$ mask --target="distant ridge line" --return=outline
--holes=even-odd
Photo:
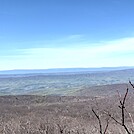
[[[80,72],[98,72],[105,71],[103,72],[108,71],[117,71],[121,70],[134,69],[134,67],[102,67],[98,68],[62,68],[46,69],[22,69],[8,70],[0,71],[0,75],[13,74],[43,74],[47,73],[45,74],[60,73],[73,73],[77,72],[75,73]]]

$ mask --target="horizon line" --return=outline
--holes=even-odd
[[[101,67],[69,67],[61,68],[63,67],[59,68],[39,68],[31,69],[33,68],[29,69],[30,68],[25,69],[21,68],[22,69],[8,69],[2,70],[4,69],[0,70],[1,71],[23,71],[21,70],[26,71],[30,70],[28,71],[33,70],[49,70],[62,69],[94,69],[107,68],[134,68],[134,66],[103,66]]]

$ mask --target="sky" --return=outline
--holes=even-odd
[[[81,67],[85,68],[92,67],[105,67],[128,66],[134,66],[134,17],[134,0],[0,0],[0,70],[25,69],[37,69],[60,68],[72,68]]]

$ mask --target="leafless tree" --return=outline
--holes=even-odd
[[[129,129],[125,122],[125,112],[126,114],[126,111],[129,115],[132,120],[131,114],[127,112],[128,111],[127,110],[125,106],[126,102],[127,95],[128,97],[129,88],[127,88],[124,96],[122,100],[119,100],[120,104],[119,107],[121,110],[121,120],[120,121],[117,119],[111,114],[110,115],[110,110],[109,112],[105,112],[104,110],[104,113],[112,119],[118,124],[124,128],[127,134],[132,134],[132,133]],[[106,132],[108,128],[109,124],[109,120],[108,119],[105,127],[104,132],[103,132],[101,119],[99,114],[97,114],[97,113],[92,107],[92,111],[96,117],[98,121],[99,125],[99,130],[100,134],[106,134]],[[130,80],[129,82],[133,89],[134,89],[134,86],[131,82]],[[131,122],[133,123],[133,119]]]
[[[108,114],[109,117],[113,119],[116,123],[124,127],[125,131],[129,134],[131,134],[131,133],[126,124],[125,123],[125,111],[127,111],[126,106],[125,108],[126,98],[127,98],[129,89],[127,87],[127,89],[124,96],[122,100],[120,100],[120,104],[119,107],[121,110],[121,121],[119,121],[109,113]],[[129,82],[133,89],[134,89],[134,86],[131,82],[130,80]],[[132,115],[130,114],[129,114],[130,116]]]
[[[125,106],[126,98],[128,94],[128,90],[130,89],[127,88],[126,92],[122,101],[120,101],[120,103],[119,107],[121,110],[121,121],[119,121],[109,113],[108,114],[109,117],[113,119],[116,123],[124,127],[124,128],[128,134],[132,134],[131,133],[125,123]]]
[[[106,120],[106,125],[103,133],[102,127],[102,123],[100,117],[92,107],[92,111],[98,120],[99,124],[99,128],[100,134],[106,134],[108,127],[109,123],[109,119]]]

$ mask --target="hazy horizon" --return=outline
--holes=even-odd
[[[89,69],[97,69],[95,70],[99,69],[97,70],[102,69],[116,69],[114,70],[119,69],[133,69],[134,67],[134,66],[112,66],[114,67],[110,66],[107,66],[103,67],[80,67],[66,68],[44,68],[30,69],[20,69],[22,68],[18,69],[14,69],[4,70],[0,70],[0,72],[3,71],[34,71],[47,70],[64,70],[75,69],[73,70],[77,69],[75,70],[80,69],[84,69],[82,70],[86,69],[84,70]]]

